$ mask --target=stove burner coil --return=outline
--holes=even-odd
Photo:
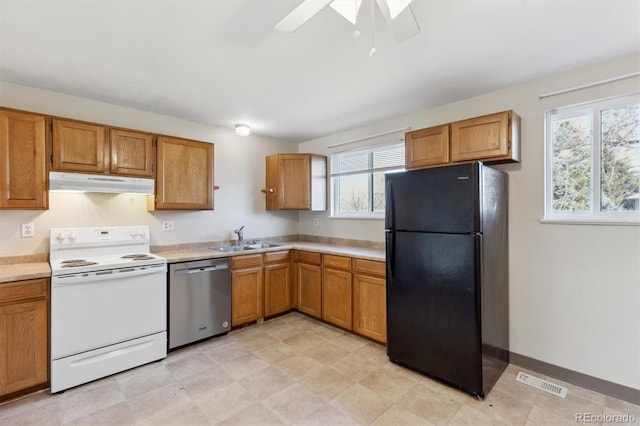
[[[78,261],[74,262],[67,261],[63,262],[61,263],[63,263],[61,267],[64,268],[71,268],[76,267],[87,266],[96,265],[97,263],[98,262],[84,261]]]
[[[142,259],[148,260],[146,259],[153,259],[153,257],[147,254],[127,254],[129,255],[125,255],[121,256],[121,258],[126,259],[131,259],[135,260]]]

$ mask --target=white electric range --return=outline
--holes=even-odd
[[[149,226],[114,226],[110,227],[54,228],[50,232],[51,297],[51,392],[55,393],[71,387],[166,357],[167,349],[166,325],[167,295],[166,259],[150,253]]]

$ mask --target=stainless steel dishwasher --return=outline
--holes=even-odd
[[[172,264],[169,265],[168,290],[169,294],[168,301],[168,348],[172,349],[193,342],[224,333],[230,330],[231,324],[231,277],[228,258],[223,258]]]

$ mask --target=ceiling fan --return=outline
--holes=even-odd
[[[304,0],[303,2],[279,22],[275,27],[276,31],[291,32],[295,31],[317,13],[328,5],[355,26],[354,39],[360,34],[357,28],[357,17],[363,0]],[[391,30],[394,37],[397,41],[402,41],[412,37],[419,33],[420,29],[409,5],[413,0],[372,0],[372,20],[373,18],[373,2],[376,2],[381,13]]]

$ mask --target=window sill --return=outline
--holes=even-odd
[[[327,218],[332,219],[347,219],[352,220],[350,219],[365,220],[384,220],[384,214],[376,215],[370,214],[365,214],[361,215],[331,215]]]
[[[540,223],[545,224],[577,225],[613,226],[640,226],[640,219],[636,220],[628,219],[627,220],[613,219],[605,220],[607,219],[587,218],[556,218],[548,219],[544,218],[539,220]]]

